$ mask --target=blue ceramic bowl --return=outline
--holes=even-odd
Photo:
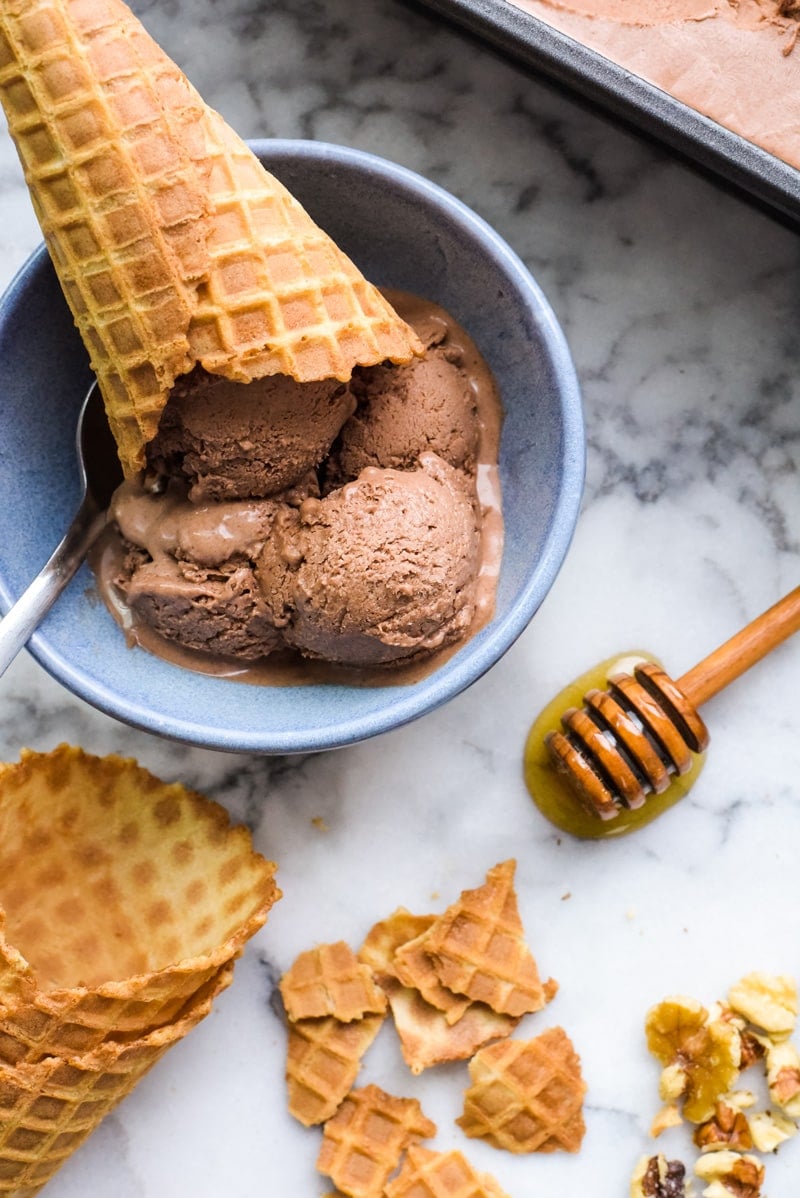
[[[321,750],[349,744],[405,724],[444,703],[475,681],[505,653],[529,622],[552,585],[573,535],[582,493],[585,448],[579,388],[564,337],[544,296],[518,258],[488,225],[452,196],[414,173],[364,152],[313,142],[273,140],[253,143],[255,151],[374,283],[414,292],[445,307],[472,334],[499,383],[505,414],[500,456],[506,538],[494,620],[428,677],[411,685],[366,688],[331,685],[256,687],[190,672],[126,645],[122,633],[93,590],[93,576],[84,565],[30,641],[31,654],[64,686],[106,713],[150,732],[204,747],[240,752],[281,753]],[[75,416],[91,380],[88,362],[43,247],[23,267],[0,302],[0,371],[3,432],[0,445],[0,599],[4,613],[41,567],[61,537],[79,499],[74,447]]]

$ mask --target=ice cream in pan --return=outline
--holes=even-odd
[[[679,101],[793,166],[800,167],[800,129],[793,100],[800,77],[800,51],[796,46],[800,24],[800,7],[795,0],[637,0],[500,0],[526,12],[666,92]]]
[[[500,405],[489,373],[469,337],[443,311],[404,295],[386,299],[359,271],[217,113],[213,112],[120,0],[4,0],[0,7],[0,95],[53,262],[98,380],[126,478],[112,505],[110,531],[94,562],[101,590],[135,641],[196,668],[261,677],[252,665],[291,652],[349,667],[377,668],[421,661],[462,639],[490,614],[501,537],[496,468]]]

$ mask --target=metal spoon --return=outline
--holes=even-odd
[[[74,575],[105,524],[105,514],[113,492],[122,480],[122,473],[115,445],[107,421],[100,391],[94,382],[81,405],[76,428],[76,450],[82,498],[77,511],[64,537],[46,564],[0,622],[0,676],[6,670]]]

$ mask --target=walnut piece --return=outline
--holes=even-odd
[[[764,1178],[764,1168],[754,1156],[725,1150],[701,1155],[694,1167],[696,1175],[703,1180],[711,1183],[703,1192],[704,1198],[728,1198],[732,1195],[736,1198],[761,1198],[761,1188]]]
[[[786,1038],[793,1031],[798,1013],[798,997],[796,984],[792,978],[786,976],[772,975],[760,972],[752,972],[744,977],[729,990],[728,999],[731,1008],[757,1027],[768,1033],[774,1039]]]
[[[767,1081],[771,1100],[786,1114],[794,1118],[800,1118],[800,1055],[795,1045],[788,1041],[782,1041],[776,1044],[770,1043],[766,1050],[766,1059]]]
[[[748,1030],[740,1031],[741,1055],[741,1061],[740,1067],[743,1071],[764,1058],[765,1049],[761,1040]]]
[[[718,1019],[709,1022],[707,1009],[693,999],[675,996],[657,1004],[648,1013],[645,1026],[648,1048],[665,1067],[678,1066],[685,1072],[686,1079],[683,1091],[685,1098],[683,1114],[692,1122],[704,1123],[713,1116],[718,1098],[729,1090],[739,1073],[741,1054],[740,1032],[730,1020]],[[662,1081],[662,1098],[666,1088]]]
[[[684,1096],[687,1090],[689,1082],[689,1074],[682,1064],[674,1063],[666,1066],[662,1071],[659,1080],[659,1095],[665,1103],[675,1102]]]
[[[655,1117],[651,1125],[650,1134],[654,1139],[670,1128],[681,1125],[682,1119],[678,1106],[674,1103],[669,1103],[662,1107]]]
[[[783,1143],[797,1134],[798,1128],[796,1123],[779,1112],[767,1111],[761,1111],[753,1115],[750,1120],[750,1130],[754,1146],[759,1152],[766,1153],[773,1152]]]
[[[690,1198],[691,1184],[687,1183],[685,1166],[679,1160],[669,1161],[662,1153],[651,1157],[642,1157],[638,1163],[633,1175],[630,1188],[630,1198]]]
[[[756,1103],[757,1099],[753,1091],[742,1089],[740,1090],[732,1091],[724,1097],[724,1101],[730,1106],[738,1110],[747,1110],[753,1107]]]
[[[713,1118],[700,1125],[694,1133],[694,1143],[704,1151],[714,1151],[727,1148],[745,1151],[753,1147],[753,1140],[747,1118],[742,1112],[722,1100],[717,1102]]]

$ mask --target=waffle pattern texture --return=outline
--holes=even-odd
[[[291,967],[280,979],[279,987],[289,1021],[332,1016],[344,1023],[360,1019],[366,1014],[383,1014],[386,1010],[386,997],[373,978],[369,966],[360,962],[351,948],[343,940],[332,944],[323,944],[300,954]]]
[[[497,1148],[516,1153],[567,1151],[573,1153],[579,1150],[585,1131],[582,1109],[586,1087],[581,1072],[580,1061],[569,1038],[561,1027],[555,1027],[528,1041],[509,1039],[483,1048],[470,1060],[469,1069],[472,1084],[465,1094],[463,1115],[456,1121],[468,1136],[483,1139]]]
[[[215,997],[231,983],[234,962],[280,895],[274,881],[275,866],[255,852],[247,829],[231,826],[226,810],[180,785],[162,783],[130,759],[93,757],[65,744],[45,755],[24,750],[19,764],[0,767],[0,1194],[34,1194],[152,1065],[207,1014]]]
[[[384,1191],[386,1198],[509,1198],[490,1175],[476,1171],[459,1151],[435,1152],[417,1145],[410,1145],[400,1173],[387,1184]]]
[[[175,380],[199,364],[212,373],[243,382],[279,372],[301,381],[349,378],[354,366],[408,360],[422,349],[412,331],[217,113],[207,107],[175,63],[160,49],[122,0],[5,0],[0,11],[0,97],[43,233],[67,300],[97,376],[126,474],[139,470]]]
[[[332,1017],[299,1020],[289,1026],[288,1035],[286,1075],[289,1113],[306,1126],[322,1123],[332,1117],[353,1086],[359,1071],[362,1058],[374,1040],[384,1020],[384,1015],[369,1015],[364,1018],[344,1023]]]
[[[482,887],[462,892],[458,900],[417,941],[432,958],[436,974],[445,988],[486,1004],[497,1013],[516,1017],[539,1010],[552,1000],[558,985],[551,979],[542,984],[536,963],[526,942],[514,888],[516,862],[511,859],[491,868]]]
[[[48,1056],[33,1064],[21,1064],[13,1068],[0,1067],[0,1194],[35,1194],[160,1058],[210,1012],[214,999],[231,983],[234,965],[230,962],[191,1002],[183,1017],[137,1040],[124,1043],[107,1042],[90,1053],[68,1057]]]
[[[410,1144],[421,1138],[430,1138],[436,1134],[436,1125],[425,1116],[417,1099],[393,1096],[374,1084],[351,1092],[323,1129],[323,1139],[317,1162],[318,1171],[331,1178],[338,1189],[351,1198],[381,1198],[386,1183],[399,1164],[403,1154]]]

